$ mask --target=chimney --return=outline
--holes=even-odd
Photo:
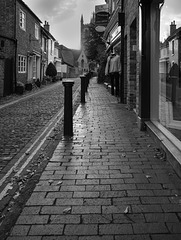
[[[46,20],[44,26],[44,27],[49,33],[50,29],[50,26],[48,22]]]
[[[171,21],[170,30],[170,36],[173,34],[176,29],[176,25],[174,20],[172,23]]]

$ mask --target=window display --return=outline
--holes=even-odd
[[[165,0],[160,13],[160,47],[159,70],[160,93],[159,96],[159,115],[160,123],[170,131],[176,137],[181,141],[181,14],[180,10],[181,4],[180,0],[171,1],[173,0]]]

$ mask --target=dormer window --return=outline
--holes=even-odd
[[[26,29],[26,15],[20,8],[19,17],[19,25],[21,29],[25,31]]]

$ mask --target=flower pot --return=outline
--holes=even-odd
[[[25,90],[30,91],[32,90],[32,83],[26,83],[25,86]]]

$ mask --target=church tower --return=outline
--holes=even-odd
[[[81,33],[80,40],[80,45],[81,51],[83,48],[83,40],[84,36],[83,38],[84,32],[84,24],[83,15],[81,15],[80,26],[80,35]]]
[[[80,27],[80,55],[78,59],[78,62],[79,70],[81,73],[82,75],[84,72],[88,72],[88,61],[85,50],[85,46],[84,46],[88,30],[87,24],[84,24],[83,14],[82,16],[81,14]]]
[[[85,42],[87,38],[89,35],[89,24],[84,24],[83,14],[82,16],[81,14],[80,27],[80,35],[81,33],[80,40],[80,46],[81,50],[85,50]]]

